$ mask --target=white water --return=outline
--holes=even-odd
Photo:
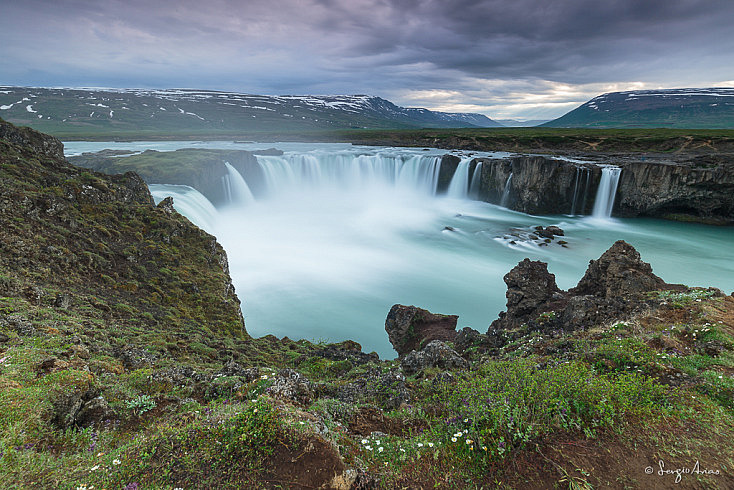
[[[617,188],[621,172],[621,168],[612,166],[603,166],[601,178],[594,205],[592,216],[598,219],[605,219],[610,218],[614,203]]]
[[[459,315],[458,327],[469,326],[484,332],[504,306],[506,288],[501,278],[523,258],[547,261],[561,288],[573,287],[584,273],[590,259],[598,258],[615,240],[624,239],[636,247],[658,275],[669,281],[734,290],[734,229],[651,220],[610,219],[597,220],[586,217],[534,217],[482,202],[435,197],[436,161],[444,151],[384,148],[357,148],[346,145],[267,144],[287,150],[283,157],[257,157],[267,174],[267,189],[256,190],[257,200],[246,205],[215,208],[199,193],[185,186],[151,186],[156,201],[173,194],[175,208],[214,235],[227,249],[232,277],[243,306],[247,329],[254,336],[270,334],[315,340],[357,340],[368,351],[373,350],[388,358],[395,356],[384,331],[384,320],[393,303],[413,304],[435,312]],[[565,230],[569,248],[555,246],[544,247],[504,238],[510,229],[557,224]],[[120,149],[175,149],[148,144],[130,143]],[[78,143],[87,152],[109,147],[109,143]],[[80,147],[67,143],[70,153]],[[220,142],[224,149],[233,143]]]
[[[511,188],[510,187],[513,174],[511,171],[504,187],[504,188],[500,203],[500,206],[506,208],[508,204],[509,200],[510,192]]]
[[[469,197],[476,200],[479,196],[481,176],[482,162],[478,162],[476,166],[472,175],[470,187],[469,192]]]
[[[219,213],[207,198],[194,188],[184,185],[152,184],[149,186],[152,196],[157,204],[166,197],[170,196],[174,198],[174,206],[177,211],[185,216],[195,224],[209,233],[213,233],[219,218]]]
[[[469,176],[470,162],[475,157],[463,157],[460,161],[449,185],[447,192],[447,196],[451,198],[460,199],[468,197],[469,183]]]
[[[226,179],[226,194],[228,195],[230,204],[234,206],[240,206],[252,203],[255,199],[249,187],[244,179],[241,175],[229,162],[224,162],[228,172]]]

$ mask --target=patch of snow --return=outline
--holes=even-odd
[[[26,106],[27,113],[28,112],[33,113],[37,113],[37,111],[32,108],[32,104],[30,104]]]
[[[92,113],[91,112],[89,116],[90,118],[96,113],[94,111]]]
[[[0,110],[4,110],[11,109],[14,105],[15,104],[12,104],[8,105],[2,105],[0,106]]]

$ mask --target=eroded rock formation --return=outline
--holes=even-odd
[[[629,243],[618,241],[597,260],[592,260],[585,274],[577,286],[567,291],[560,290],[555,283],[555,276],[547,271],[547,264],[524,259],[503,278],[507,286],[507,311],[500,313],[499,318],[492,322],[488,334],[524,327],[534,330],[572,330],[589,327],[607,321],[625,318],[645,306],[644,293],[661,289],[680,289],[684,286],[667,284],[653,273],[650,265],[642,261],[638,252]]]
[[[408,306],[396,304],[391,309],[384,324],[391,343],[401,357],[413,350],[417,350],[433,340],[452,341],[456,336],[457,315],[449,315],[435,314],[415,306]]]

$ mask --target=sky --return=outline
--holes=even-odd
[[[366,94],[383,97],[399,105],[453,112],[478,112],[495,119],[552,119],[607,91],[693,87],[734,87],[734,0],[199,0],[0,0],[0,84],[48,87],[191,88],[273,95]]]

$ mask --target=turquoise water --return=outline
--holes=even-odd
[[[718,287],[730,294],[734,289],[734,229],[647,219],[600,219],[566,216],[535,217],[469,199],[449,199],[432,195],[431,158],[443,154],[446,150],[387,149],[320,144],[267,144],[256,145],[287,150],[282,161],[262,160],[271,172],[268,189],[256,201],[246,200],[216,210],[195,190],[178,186],[150,186],[157,200],[171,194],[178,209],[217,237],[227,251],[234,284],[240,297],[248,331],[254,336],[269,334],[314,340],[353,340],[389,359],[395,356],[384,331],[384,319],[393,303],[412,304],[434,312],[459,315],[459,327],[470,326],[483,332],[505,306],[504,275],[523,258],[546,261],[561,288],[573,287],[582,276],[590,259],[598,258],[614,241],[622,239],[634,245],[656,273],[668,282]],[[513,245],[505,237],[512,228],[529,230],[534,226],[555,224],[566,230],[567,249],[554,243],[544,248],[522,240]],[[67,154],[111,148],[143,150],[148,148],[166,150],[192,146],[191,142],[95,143],[66,143]],[[253,145],[206,141],[203,147],[253,149]],[[362,173],[336,169],[351,159],[363,167]],[[312,172],[308,180],[301,183],[295,162]],[[415,167],[399,173],[408,162]]]

